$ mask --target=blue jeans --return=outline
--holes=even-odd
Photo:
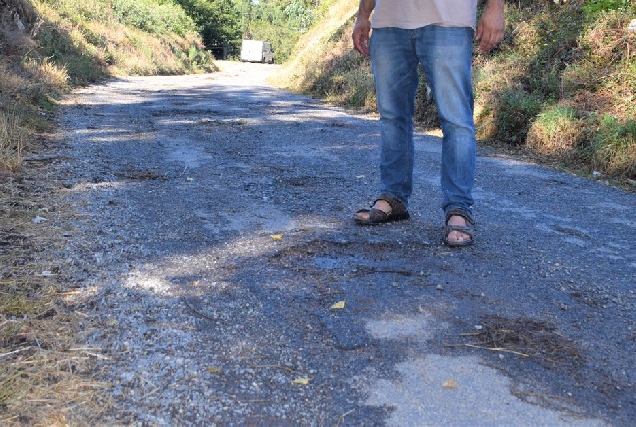
[[[473,28],[428,26],[412,30],[393,28],[379,28],[373,30],[370,43],[371,60],[376,88],[377,104],[380,115],[381,149],[380,169],[381,175],[381,193],[393,196],[408,206],[408,199],[412,192],[414,159],[413,122],[415,97],[418,86],[418,64],[421,63],[436,104],[443,134],[441,169],[442,208],[446,214],[453,209],[460,209],[472,216],[473,199],[471,194],[475,176],[476,146],[473,106],[474,102],[471,76],[473,45]]]

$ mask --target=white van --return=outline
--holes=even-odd
[[[271,45],[269,42],[254,40],[243,40],[241,50],[241,61],[246,62],[252,62],[273,63],[273,53]]]

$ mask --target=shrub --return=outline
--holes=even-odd
[[[608,175],[612,176],[625,175],[632,179],[636,178],[636,120],[627,120],[622,122],[611,116],[604,114],[600,119],[598,123],[598,129],[594,137],[592,146],[594,165],[596,169]]]
[[[158,2],[154,0],[138,0],[134,1],[126,0],[111,0],[112,9],[116,18],[122,23],[150,33],[157,34],[169,32],[173,32],[182,36],[189,32],[196,32],[196,25],[180,6],[168,1],[162,2]]]
[[[497,93],[491,94],[491,104],[481,114],[477,121],[478,125],[478,136],[482,138],[494,138],[502,142],[514,145],[520,145],[526,143],[526,138],[530,125],[541,111],[543,103],[542,98],[535,93],[530,93],[520,88],[509,88]]]
[[[555,105],[545,109],[537,116],[535,121],[531,125],[528,133],[527,140],[528,146],[543,154],[552,155],[567,155],[578,147],[585,135],[585,128],[575,109],[571,107],[562,105]]]

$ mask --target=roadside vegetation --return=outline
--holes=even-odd
[[[47,264],[48,254],[59,250],[61,231],[54,228],[52,217],[65,214],[49,197],[58,190],[55,183],[46,181],[43,172],[47,159],[47,144],[54,140],[56,103],[70,89],[114,76],[208,72],[216,70],[211,53],[205,49],[196,24],[179,6],[171,2],[112,0],[0,0],[0,425],[91,425],[110,405],[103,392],[106,386],[92,381],[94,362],[102,356],[99,350],[75,342],[83,334],[90,333],[90,320],[82,317],[81,293],[68,289],[61,263]]]
[[[481,143],[585,176],[600,178],[629,190],[636,189],[636,29],[629,29],[630,22],[636,18],[636,3],[630,0],[583,0],[553,1],[518,0],[506,3],[507,26],[505,39],[495,52],[475,55],[476,124]],[[333,0],[324,20],[301,38],[293,59],[287,63],[279,78],[280,85],[299,92],[307,93],[349,108],[375,111],[375,98],[372,74],[368,60],[352,50],[350,37],[357,9],[357,1]],[[438,125],[433,101],[426,93],[426,82],[422,80],[417,99],[417,124],[425,129],[436,129]]]
[[[43,181],[47,147],[54,139],[57,102],[68,90],[116,76],[212,72],[217,69],[211,51],[222,47],[237,60],[241,38],[269,40],[275,48],[275,62],[284,63],[277,84],[345,107],[372,112],[376,109],[373,79],[368,61],[352,49],[350,38],[358,2],[345,0],[77,0],[0,0],[0,425],[48,425],[91,424],[111,405],[103,393],[105,385],[91,382],[92,365],[101,357],[99,350],[77,345],[75,339],[90,329],[77,303],[81,296],[63,288],[64,274],[58,265],[46,265],[43,254],[58,250],[60,232],[45,222],[48,215],[63,215],[47,197],[56,191],[55,183]],[[636,32],[628,29],[631,20],[636,18],[636,6],[632,0],[507,1],[507,37],[495,52],[475,56],[476,119],[481,143],[585,176],[595,176],[634,191],[636,184]],[[422,128],[436,129],[435,107],[422,80],[417,101],[417,122]]]
[[[66,214],[49,196],[57,191],[56,182],[46,182],[47,146],[55,141],[57,101],[72,89],[118,76],[183,74],[216,71],[213,54],[223,47],[231,58],[237,59],[241,40],[245,38],[270,40],[275,47],[275,60],[280,63],[289,57],[297,40],[317,19],[318,0],[134,0],[0,0],[0,425],[92,425],[111,405],[104,393],[106,385],[92,382],[93,364],[102,356],[99,349],[87,348],[73,341],[90,332],[90,319],[83,318],[81,307],[82,292],[67,291],[61,264],[48,265],[44,255],[59,250],[61,232],[48,222],[51,217]]]

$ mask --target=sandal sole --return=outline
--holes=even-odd
[[[359,219],[354,217],[354,221],[359,225],[367,226],[387,224],[388,223],[407,220],[411,217],[408,212],[398,214],[391,214],[384,219],[376,221],[366,220]]]

